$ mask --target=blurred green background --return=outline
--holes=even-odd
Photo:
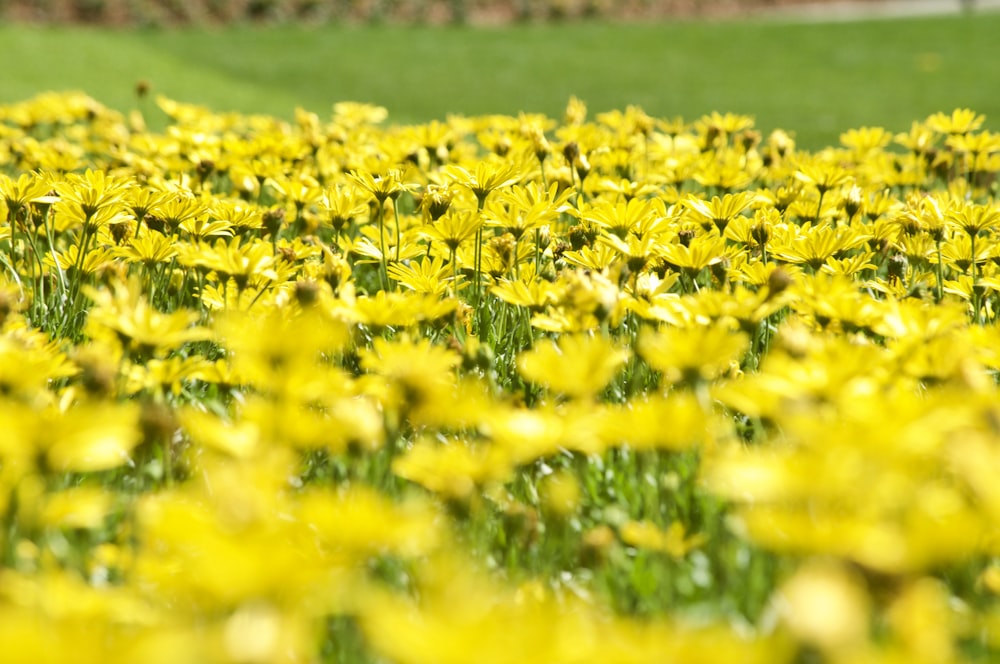
[[[605,22],[533,23],[491,27],[371,25],[293,25],[122,29],[90,27],[0,25],[0,102],[18,101],[45,90],[79,89],[108,105],[124,110],[135,107],[135,82],[148,80],[154,93],[223,110],[267,113],[290,118],[297,105],[325,116],[335,101],[350,100],[386,105],[392,122],[418,122],[458,114],[541,112],[559,118],[571,94],[582,98],[593,113],[636,104],[654,116],[693,119],[712,110],[753,115],[764,133],[778,127],[793,131],[801,147],[816,148],[836,142],[841,132],[853,127],[878,124],[897,132],[932,113],[966,106],[987,115],[987,126],[993,127],[1000,114],[1000,71],[996,68],[1000,13],[823,23],[757,19],[620,24]]]

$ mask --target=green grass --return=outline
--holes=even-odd
[[[81,89],[109,105],[129,109],[135,81],[148,78],[158,93],[224,110],[258,111],[289,117],[297,105],[325,115],[334,101],[349,99],[384,104],[395,121],[424,121],[454,112],[467,114],[541,112],[559,117],[570,94],[585,99],[593,113],[636,103],[653,115],[693,118],[713,110],[752,114],[765,132],[776,127],[794,129],[801,145],[814,148],[837,141],[840,131],[874,123],[899,131],[932,112],[967,106],[986,114],[992,124],[1000,114],[1000,93],[994,84],[993,43],[1000,30],[1000,13],[975,16],[825,24],[787,24],[757,21],[647,25],[578,24],[478,28],[381,26],[305,28],[295,27],[120,31],[68,28],[0,26],[0,56],[6,64],[0,101],[18,100],[47,89]]]

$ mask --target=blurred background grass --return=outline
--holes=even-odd
[[[986,115],[991,128],[1000,114],[1000,70],[996,69],[1000,13],[834,23],[796,23],[773,20],[688,21],[639,25],[590,22],[559,24],[521,24],[493,27],[370,25],[308,27],[299,25],[121,29],[90,27],[0,25],[0,57],[6,64],[0,77],[0,102],[18,101],[45,90],[81,89],[105,104],[124,110],[135,106],[134,88],[138,79],[150,81],[154,93],[223,110],[267,113],[290,118],[297,105],[325,116],[335,101],[354,100],[385,105],[395,122],[418,122],[458,114],[541,112],[559,118],[570,95],[580,96],[594,113],[636,103],[653,116],[694,118],[714,110],[753,115],[764,132],[779,127],[794,131],[801,147],[815,148],[836,142],[841,131],[862,125],[881,125],[898,132],[933,112],[968,106]]]

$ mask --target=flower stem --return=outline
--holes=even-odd
[[[979,233],[970,233],[971,262],[972,286],[972,300],[974,311],[973,322],[978,325],[980,322],[980,308],[981,304],[979,290],[977,287],[978,283],[978,278],[976,266],[976,238]]]
[[[401,226],[397,204],[397,198],[392,198],[396,233],[395,262],[400,263],[401,233]]]
[[[381,275],[382,287],[384,291],[389,291],[389,282],[387,272],[387,258],[385,246],[384,221],[384,201],[376,199],[377,210],[378,214],[377,219],[377,223],[379,232],[381,267]]]
[[[943,298],[943,271],[942,248],[942,242],[940,238],[936,240],[937,263],[936,268],[936,303],[940,303]]]

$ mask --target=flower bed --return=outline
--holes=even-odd
[[[157,102],[172,120],[165,134],[148,132],[139,112],[124,117],[81,94],[48,94],[0,109],[2,125],[0,326],[0,645],[11,662],[585,661],[830,662],[989,661],[996,656],[998,421],[1000,209],[995,200],[1000,141],[971,110],[934,115],[897,134],[878,127],[847,130],[838,146],[807,154],[781,130],[762,137],[748,117],[716,113],[694,120],[652,118],[635,107],[591,117],[574,98],[560,121],[533,115],[462,118],[416,126],[387,125],[383,107],[341,102],[327,118],[300,111],[292,124],[263,116],[222,115],[162,97]]]

